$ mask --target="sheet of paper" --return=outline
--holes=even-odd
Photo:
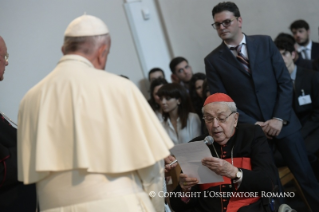
[[[181,167],[182,171],[190,177],[194,177],[198,179],[200,184],[218,182],[224,182],[223,177],[210,170],[210,169],[202,165],[201,160],[205,157],[212,157],[211,153],[209,149],[206,144],[202,141],[197,141],[195,142],[175,145],[171,150],[172,155],[174,155],[178,161]]]

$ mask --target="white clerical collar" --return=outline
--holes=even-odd
[[[246,39],[245,34],[243,34],[243,38],[239,44],[239,45],[242,44],[246,44]],[[225,40],[224,42],[227,46],[228,48],[235,47],[238,45],[228,45]]]
[[[86,58],[80,55],[74,54],[67,54],[69,55],[64,55],[60,60],[58,63],[61,63],[65,61],[73,61],[82,62],[82,63],[87,65],[92,68],[94,68],[93,64]]]

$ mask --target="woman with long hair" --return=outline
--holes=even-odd
[[[198,73],[194,74],[190,81],[190,87],[189,92],[192,103],[195,110],[195,111],[199,117],[201,117],[203,116],[202,111],[203,104],[206,98],[203,97],[203,85],[205,78],[206,80],[206,75],[203,73]]]
[[[206,100],[207,97],[211,95],[207,81],[207,79],[205,79],[203,83],[203,87],[202,94],[204,100]]]
[[[192,113],[193,109],[187,92],[180,84],[171,83],[162,86],[157,93],[160,98],[161,102],[162,111],[163,117],[163,126],[172,140],[175,144],[186,143],[193,139],[201,134],[201,123],[199,118],[197,114]]]
[[[190,87],[189,92],[192,103],[195,111],[197,115],[201,118],[203,117],[202,110],[203,105],[206,98],[206,96],[203,96],[204,82],[206,79],[206,75],[203,73],[198,73],[194,74],[190,81],[189,85]],[[206,131],[206,127],[205,123],[203,119],[201,119],[201,131],[203,135]]]
[[[150,87],[150,98],[148,101],[151,107],[161,122],[162,118],[161,101],[158,95],[157,94],[158,90],[164,85],[168,83],[165,78],[158,78],[154,80],[153,80]]]

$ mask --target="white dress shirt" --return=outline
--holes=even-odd
[[[239,45],[242,44],[244,44],[241,49],[241,53],[248,59],[249,59],[246,45],[246,39],[244,34],[243,33],[243,38]],[[236,57],[238,53],[237,52],[236,50],[231,50],[231,51],[235,57]],[[237,46],[235,45],[228,45],[224,40],[224,42],[227,46],[228,48],[235,47]]]
[[[177,133],[175,130],[173,125],[172,124],[170,119],[168,119],[165,123],[164,119],[162,123],[164,128],[173,142],[176,144],[186,143],[190,141],[192,139],[200,135],[201,133],[201,122],[197,114],[193,113],[189,113],[187,121],[187,125],[182,130],[181,128],[182,124],[180,118],[177,119]]]

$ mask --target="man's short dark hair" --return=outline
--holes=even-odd
[[[279,33],[275,39],[275,43],[277,39],[278,40],[279,40],[284,38],[289,40],[293,43],[295,43],[295,39],[294,38],[291,34],[285,33],[280,33],[280,35]]]
[[[304,29],[309,30],[309,25],[306,21],[302,20],[297,20],[293,22],[290,26],[290,30],[292,31],[293,29],[306,28]]]
[[[215,14],[220,13],[224,11],[228,11],[233,13],[235,17],[240,17],[240,13],[239,9],[235,3],[231,2],[221,2],[215,6],[212,11],[212,16],[214,17]]]
[[[169,65],[172,73],[175,74],[175,69],[178,64],[184,61],[186,61],[188,64],[188,62],[185,58],[181,57],[177,57],[173,59],[172,59]]]
[[[152,73],[160,71],[163,75],[164,79],[165,78],[165,74],[163,70],[160,68],[154,68],[150,70],[148,74],[148,78],[150,81],[150,76]]]
[[[275,44],[279,50],[282,50],[287,51],[291,53],[295,51],[294,44],[295,43],[291,42],[291,40],[287,38],[281,38],[276,40],[275,39]]]

